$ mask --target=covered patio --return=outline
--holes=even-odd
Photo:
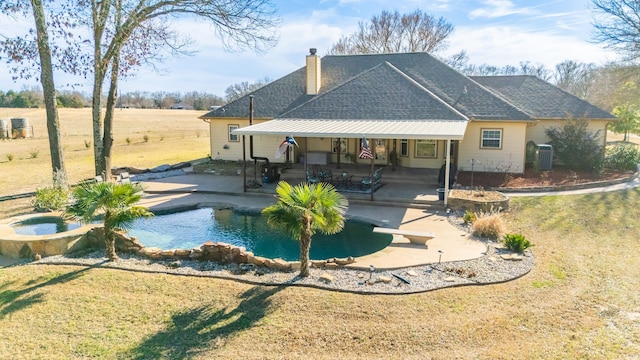
[[[271,135],[298,138],[312,138],[391,139],[442,140],[446,141],[445,160],[445,189],[444,205],[446,206],[448,202],[451,157],[451,141],[462,140],[468,123],[468,119],[460,120],[437,120],[427,119],[405,120],[367,120],[345,119],[310,119],[290,118],[276,119],[253,125],[253,112],[250,106],[249,126],[233,130],[233,134],[242,135],[243,159],[245,164],[247,159],[247,134],[249,137],[250,157],[253,157],[253,141],[252,136],[261,135]],[[365,176],[371,176],[377,166],[372,158],[367,172],[363,165],[345,164],[338,161],[334,164],[328,164],[324,166],[334,169],[334,178],[344,173],[354,177],[351,182],[358,181],[356,175]],[[435,171],[437,180],[437,169],[403,168],[396,168],[398,180],[402,180],[402,174],[423,172],[428,173]],[[301,167],[303,179],[309,167],[306,154],[309,150],[305,142],[301,150],[305,160]],[[370,188],[369,195],[371,201],[376,199],[374,195],[375,191],[373,181]],[[243,169],[245,189],[246,193],[247,176],[247,168]],[[383,184],[385,177],[391,178],[391,171],[384,169]],[[375,141],[368,141],[371,145],[375,146]],[[391,163],[384,168],[392,168]],[[334,179],[338,185],[340,179]],[[338,159],[341,157],[338,150]]]

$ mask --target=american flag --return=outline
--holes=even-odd
[[[363,137],[362,141],[361,142],[361,149],[359,154],[359,158],[364,159],[373,159],[373,155],[371,150],[368,145],[366,138]]]

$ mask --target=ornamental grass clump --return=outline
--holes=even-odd
[[[476,221],[473,222],[471,229],[473,235],[486,239],[495,240],[499,239],[501,235],[505,232],[505,227],[503,221],[499,213],[493,213],[479,216]]]
[[[534,245],[521,234],[505,234],[503,238],[503,242],[506,247],[510,250],[519,253],[523,253],[527,249]]]

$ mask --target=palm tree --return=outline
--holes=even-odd
[[[319,183],[315,184],[303,183],[293,186],[282,180],[277,187],[278,201],[261,212],[268,216],[268,225],[283,229],[300,242],[300,277],[309,276],[309,252],[311,244],[311,237],[318,231],[325,234],[334,234],[340,232],[344,226],[345,215],[348,205],[347,199],[330,184],[326,183]]]
[[[119,184],[108,182],[98,182],[80,185],[73,190],[72,195],[73,201],[64,212],[67,216],[86,223],[91,221],[99,214],[104,216],[105,245],[109,261],[114,261],[118,259],[115,246],[116,232],[130,229],[136,218],[154,216],[144,207],[134,205],[142,198],[142,187],[138,184],[127,183]]]

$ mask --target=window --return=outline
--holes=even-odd
[[[347,153],[348,149],[348,139],[343,138],[337,139],[339,138],[332,138],[331,142],[332,144],[332,150],[333,154],[338,152],[338,147],[340,147],[340,151],[342,155],[343,154]]]
[[[400,155],[404,157],[408,157],[409,155],[409,143],[408,139],[401,139],[401,150]]]
[[[419,158],[437,158],[437,140],[416,140],[416,145],[415,156]]]
[[[502,145],[502,129],[482,129],[481,140],[481,148],[496,149],[501,149]]]
[[[229,125],[228,128],[228,141],[233,142],[239,142],[239,136],[236,134],[232,134],[232,131],[238,129],[239,127],[239,125]]]

